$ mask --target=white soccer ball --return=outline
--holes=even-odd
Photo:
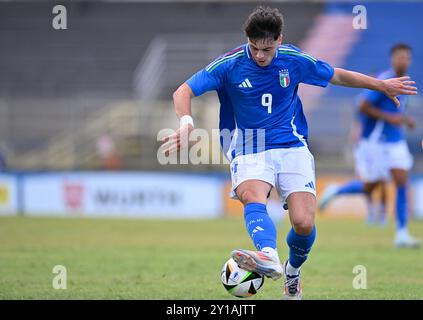
[[[234,296],[242,298],[250,297],[256,294],[260,289],[263,285],[264,281],[264,277],[254,272],[250,272],[240,268],[234,260],[231,257],[224,265],[221,272],[221,280],[223,285],[228,292]]]

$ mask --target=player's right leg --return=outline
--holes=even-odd
[[[234,250],[231,255],[241,268],[252,271],[275,280],[282,276],[282,268],[277,251],[276,246],[277,230],[266,209],[267,198],[274,184],[275,175],[270,161],[266,162],[265,151],[261,154],[240,156],[234,159],[231,164],[231,174],[233,186],[232,196],[242,202],[244,206],[244,215],[246,228],[255,246],[259,251],[255,251],[243,249]]]
[[[259,251],[254,251],[243,249],[234,250],[231,255],[233,259],[237,262],[240,267],[246,270],[256,272],[264,276],[277,280],[282,276],[282,267],[276,249],[276,243],[277,231],[273,222],[267,213],[266,206],[267,194],[269,193],[272,186],[263,181],[257,180],[250,180],[242,182],[237,188],[236,191],[238,197],[244,205],[244,217],[248,233],[253,241],[254,245]]]

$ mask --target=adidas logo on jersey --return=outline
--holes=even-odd
[[[237,87],[244,88],[252,88],[252,86],[248,78],[247,78]]]

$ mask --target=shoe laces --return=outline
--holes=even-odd
[[[292,276],[286,275],[285,285],[288,289],[289,294],[296,294],[298,291],[298,287],[300,279],[300,275]]]

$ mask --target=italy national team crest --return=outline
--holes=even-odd
[[[279,71],[279,78],[280,84],[283,88],[287,88],[288,87],[290,82],[289,71],[288,69],[284,69]]]

